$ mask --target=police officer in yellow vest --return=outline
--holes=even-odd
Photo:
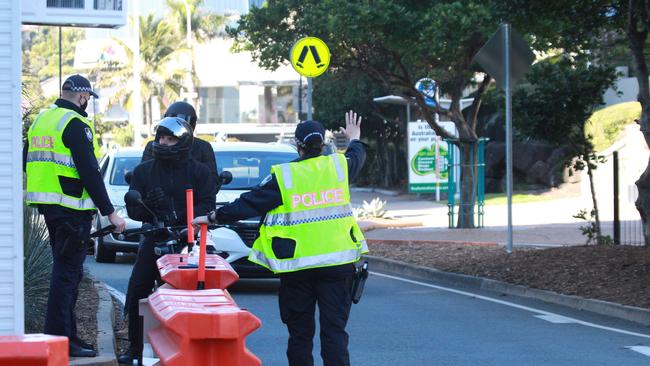
[[[292,162],[273,166],[269,177],[253,190],[244,194],[237,200],[205,216],[196,218],[193,223],[227,223],[264,214],[259,231],[259,236],[253,245],[249,260],[269,269],[280,276],[279,302],[281,319],[288,326],[289,336],[287,354],[290,366],[313,366],[312,348],[315,331],[315,305],[319,307],[320,321],[321,355],[325,366],[349,365],[348,336],[345,330],[351,306],[351,285],[354,272],[354,263],[368,250],[363,236],[353,216],[350,204],[349,179],[354,178],[360,170],[365,159],[364,145],[359,141],[361,118],[351,111],[345,114],[346,128],[340,129],[351,141],[345,154],[321,155],[326,131],[318,121],[306,121],[297,125],[295,137],[300,157]]]
[[[44,333],[69,337],[70,357],[94,357],[96,353],[91,345],[78,338],[74,310],[78,293],[78,287],[83,274],[83,262],[85,258],[93,216],[98,209],[115,227],[115,232],[122,232],[126,223],[116,212],[110,201],[100,173],[98,162],[99,148],[92,122],[87,119],[86,107],[91,96],[97,97],[88,80],[79,74],[67,78],[62,86],[61,97],[48,109],[41,113],[30,127],[24,151],[24,160],[27,177],[26,199],[28,204],[37,206],[47,225],[53,257],[53,266]]]

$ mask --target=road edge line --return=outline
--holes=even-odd
[[[364,255],[363,258],[369,261],[371,271],[400,275],[421,280],[432,280],[451,285],[467,287],[484,290],[496,293],[535,299],[550,303],[569,307],[574,309],[587,311],[617,318],[648,326],[650,322],[650,309],[639,308],[601,300],[592,299],[571,295],[565,295],[551,291],[532,288],[526,286],[512,284],[491,279],[443,271],[428,267],[414,265],[390,259]]]

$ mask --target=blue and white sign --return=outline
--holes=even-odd
[[[425,102],[428,106],[433,107],[437,106],[437,87],[436,83],[433,79],[429,78],[422,78],[416,82],[415,87],[416,90],[423,94]]]

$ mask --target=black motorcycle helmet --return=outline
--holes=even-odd
[[[189,123],[179,117],[164,117],[159,123],[156,128],[156,135],[152,146],[154,158],[165,160],[184,160],[189,156],[193,142],[193,131]],[[163,145],[159,143],[161,135],[173,136],[179,140],[175,145],[171,146]]]
[[[197,118],[196,112],[193,106],[186,102],[180,101],[179,102],[175,102],[170,105],[165,112],[164,117],[179,117],[183,119],[190,124],[191,128],[194,130],[196,126]]]

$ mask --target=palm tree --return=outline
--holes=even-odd
[[[205,10],[201,8],[203,0],[186,0],[190,9],[191,19],[191,26],[192,38],[197,42],[202,43],[210,40],[218,36],[225,36],[224,26],[226,17]],[[180,0],[166,0],[167,7],[170,9],[172,21],[176,25],[176,30],[180,32],[182,37],[186,37],[187,28],[186,27],[187,15],[184,1]]]
[[[201,8],[203,0],[166,0],[167,6],[171,13],[168,19],[175,25],[175,29],[182,35],[186,45],[190,50],[190,68],[188,77],[191,77],[191,85],[199,86],[200,81],[196,75],[196,70],[191,43],[195,42],[202,43],[206,42],[218,36],[226,36],[224,26],[226,17],[214,13]],[[189,41],[187,38],[187,14],[186,1],[190,11],[190,22],[191,32]]]
[[[178,60],[187,49],[183,44],[181,36],[176,30],[174,25],[162,19],[156,19],[152,15],[140,16],[140,25],[139,29],[140,41],[141,78],[140,87],[142,97],[144,125],[152,125],[152,103],[155,98],[160,102],[161,112],[172,102],[178,99],[182,85],[183,71]],[[121,104],[128,110],[131,106],[131,98],[132,90],[128,87],[133,77],[133,51],[123,40],[114,39],[123,48],[127,57],[127,64],[121,64],[114,62],[105,62],[99,65],[90,73],[95,77],[97,86],[101,88],[123,86],[109,99],[109,105]]]

